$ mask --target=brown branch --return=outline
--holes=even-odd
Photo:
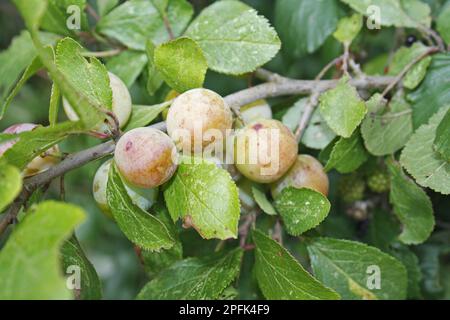
[[[26,202],[31,194],[40,187],[45,185],[68,172],[91,162],[112,154],[114,152],[115,144],[112,140],[68,156],[63,161],[44,172],[29,178],[25,179],[23,190],[11,206],[7,214],[0,222],[0,236],[9,224],[15,220],[21,208]],[[297,80],[285,78],[282,82],[271,82],[258,85],[235,93],[224,98],[228,104],[237,110],[242,106],[260,99],[289,95],[310,94],[314,92],[320,93],[333,88],[337,85],[338,80],[325,80],[321,81],[309,80]],[[349,83],[359,89],[379,89],[387,86],[395,79],[392,77],[368,77],[364,79],[351,79]],[[166,126],[164,121],[150,126],[162,131],[166,131]]]
[[[304,108],[303,113],[300,119],[299,124],[295,132],[295,136],[299,144],[305,131],[308,125],[314,111],[319,102],[320,92],[315,91],[311,94],[305,107]]]
[[[265,83],[228,95],[225,99],[230,106],[240,106],[248,104],[257,100],[281,96],[298,95],[305,95],[310,94],[314,91],[323,92],[333,88],[337,85],[339,80],[323,80],[319,81],[311,80],[298,80],[290,79],[289,81],[285,81],[278,83],[273,82]],[[376,89],[385,88],[396,78],[388,76],[381,76],[379,77],[368,77],[365,79],[353,79],[349,81],[350,84],[358,89]]]
[[[100,19],[99,15],[97,13],[94,9],[90,4],[87,4],[86,7],[86,12],[92,16],[96,21],[99,21]]]
[[[175,38],[175,37],[169,20],[166,13],[165,15],[164,13],[163,18],[163,22],[166,29],[169,35],[170,40],[176,39]]]

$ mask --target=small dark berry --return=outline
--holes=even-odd
[[[417,43],[417,37],[413,35],[409,35],[406,40],[406,45],[407,47],[411,47],[416,41]]]

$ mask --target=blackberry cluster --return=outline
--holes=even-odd
[[[376,193],[383,193],[389,191],[390,187],[390,179],[388,173],[384,171],[380,170],[377,170],[369,176],[368,179],[367,183],[370,190]]]

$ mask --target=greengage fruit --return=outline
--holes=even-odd
[[[112,111],[115,115],[119,123],[120,128],[124,127],[128,121],[131,115],[132,109],[132,102],[130,94],[126,86],[121,79],[109,71],[108,73],[110,81],[110,86],[112,90]],[[63,107],[66,114],[70,121],[78,121],[79,118],[75,111],[68,101],[64,97],[63,102]],[[101,124],[96,128],[94,128],[94,131],[99,133],[104,134],[108,132],[108,128],[105,124]]]
[[[43,172],[47,170],[60,162],[61,158],[59,147],[55,145],[42,154],[33,159],[25,168],[22,173],[24,177],[29,177]],[[22,123],[13,125],[4,130],[3,133],[8,134],[19,134],[23,132],[31,131],[40,126],[30,123]],[[14,139],[0,144],[0,157],[18,141]]]
[[[101,165],[97,171],[94,178],[93,183],[93,195],[95,200],[99,207],[106,216],[113,218],[112,214],[107,202],[107,198],[106,194],[109,172],[111,166],[112,160],[108,160]],[[158,194],[158,188],[150,189],[141,189],[135,188],[125,184],[127,192],[134,204],[141,208],[142,210],[147,211],[156,202]]]
[[[114,160],[121,175],[130,185],[142,188],[154,188],[163,184],[169,180],[176,171],[178,158],[176,148],[172,140],[162,131],[146,127],[148,128],[137,128],[129,131],[120,138],[116,146]]]
[[[272,119],[273,116],[271,107],[270,106],[265,99],[261,99],[246,105],[240,108],[241,115],[243,120],[246,122],[244,123],[248,123],[261,119]]]
[[[326,174],[322,165],[317,159],[309,155],[298,155],[296,162],[282,178],[271,186],[271,193],[274,198],[278,196],[282,191],[284,189],[290,186],[297,188],[308,188],[316,191],[322,193],[325,197],[328,196],[329,186],[329,180],[327,174]]]
[[[238,131],[235,137],[235,164],[239,172],[250,180],[261,183],[272,183],[278,180],[286,173],[296,160],[298,152],[298,144],[292,132],[283,124],[277,120],[261,119],[247,125],[242,129]]]
[[[167,127],[168,133],[175,142],[178,148],[187,151],[198,153],[210,144],[219,142],[224,143],[227,132],[227,130],[232,128],[233,117],[231,109],[220,95],[208,89],[198,88],[186,92],[180,95],[175,99],[170,108],[167,115]]]

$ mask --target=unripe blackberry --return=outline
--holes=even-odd
[[[389,175],[387,172],[377,169],[379,170],[374,171],[368,178],[368,179],[367,183],[370,190],[377,193],[383,193],[389,191],[390,187],[390,180]]]
[[[365,186],[365,182],[361,177],[356,174],[353,174],[342,177],[339,183],[338,190],[341,197],[344,202],[348,203],[352,203],[356,201],[362,200],[364,196]]]

